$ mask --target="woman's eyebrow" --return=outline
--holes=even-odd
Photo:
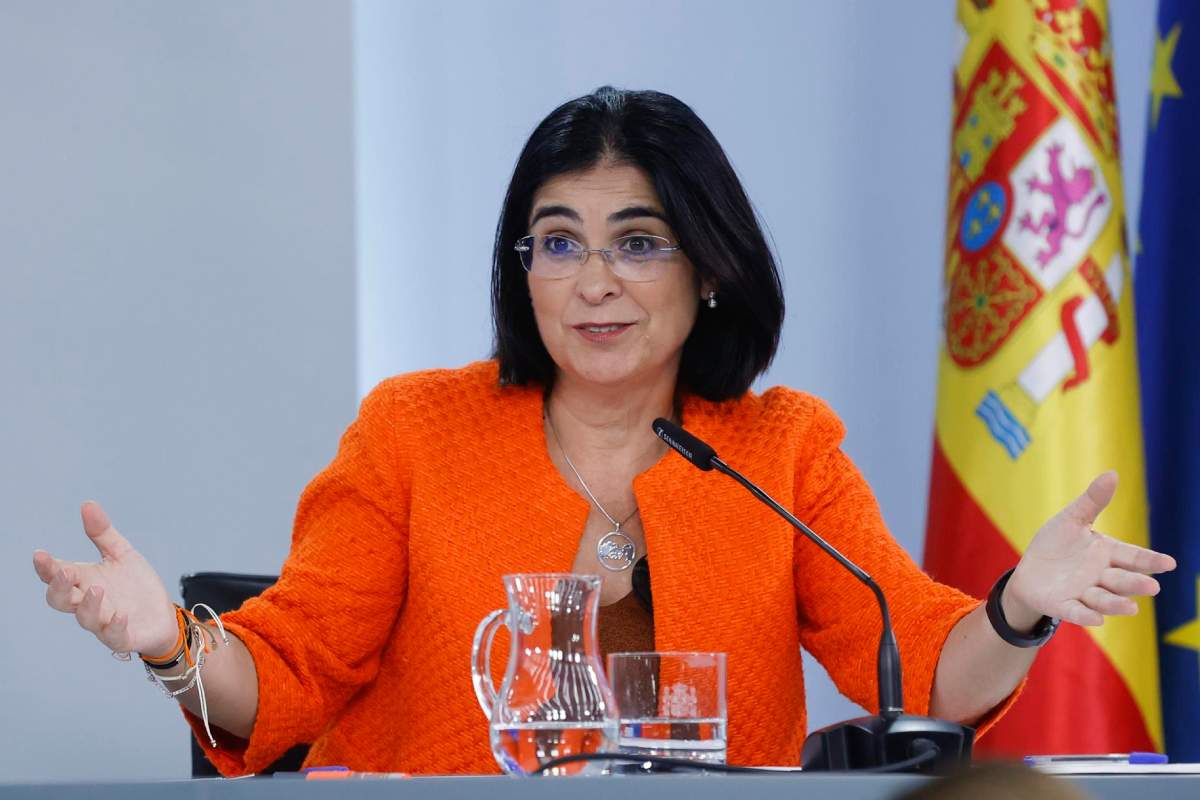
[[[626,221],[639,218],[654,218],[667,223],[664,213],[649,206],[630,206],[613,213],[608,216],[608,222],[613,223]]]
[[[538,208],[533,215],[529,224],[531,227],[543,218],[551,216],[562,216],[577,222],[582,222],[580,215],[573,209],[567,206],[561,205],[551,205]]]

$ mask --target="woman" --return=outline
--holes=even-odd
[[[211,653],[202,670],[217,747],[200,738],[222,773],[256,771],[298,742],[314,742],[308,763],[339,763],[363,770],[433,773],[495,771],[485,727],[470,686],[468,659],[474,624],[502,601],[501,574],[567,570],[601,575],[607,645],[641,642],[665,650],[714,650],[729,653],[729,759],[739,763],[795,763],[805,729],[801,645],[823,662],[843,692],[868,708],[874,706],[878,612],[864,588],[737,487],[667,454],[649,425],[658,416],[679,420],[870,572],[889,595],[904,666],[907,710],[985,726],[1001,712],[1031,664],[1039,640],[1047,616],[1097,626],[1105,615],[1135,613],[1132,596],[1156,593],[1155,573],[1174,567],[1171,558],[1093,533],[1089,526],[1115,491],[1115,476],[1106,473],[1040,531],[998,595],[1004,618],[993,626],[980,602],[927,578],[888,535],[868,487],[841,450],[842,424],[819,399],[788,389],[748,392],[774,354],[784,311],[778,273],[749,203],[718,143],[690,108],[668,95],[605,88],[557,108],[536,128],[519,157],[498,225],[492,279],[496,350],[491,362],[392,378],[369,393],[332,462],[307,488],[299,503],[291,552],[276,587],[224,618],[231,640]],[[85,530],[102,553],[100,564],[66,563],[40,551],[34,560],[52,608],[71,613],[112,650],[139,652],[167,679],[181,670],[179,617],[157,575],[93,503],[82,509]],[[652,566],[652,617],[631,600],[632,563],[645,555]],[[189,690],[178,696],[194,726],[201,702]]]

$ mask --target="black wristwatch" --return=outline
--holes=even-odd
[[[1042,646],[1053,636],[1060,623],[1058,618],[1043,616],[1030,634],[1023,634],[1013,629],[1005,619],[1001,603],[1002,593],[1016,567],[1004,572],[993,586],[988,596],[986,604],[986,612],[989,620],[998,635],[1006,642],[1011,645],[1024,648]]]

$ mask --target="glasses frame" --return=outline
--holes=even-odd
[[[530,258],[531,264],[527,267],[522,253],[532,253],[534,245],[539,237],[553,236],[572,242],[580,247],[576,260],[577,268],[568,274],[554,277],[536,276],[551,280],[555,280],[573,277],[584,265],[593,253],[601,254],[610,268],[614,267],[618,258],[616,245],[625,240],[633,238],[644,238],[666,242],[668,246],[655,248],[652,252],[673,254],[682,250],[681,245],[671,244],[669,239],[653,234],[627,234],[611,241],[608,248],[585,248],[581,242],[561,234],[546,234],[540,235],[528,234],[517,240],[513,248],[519,255],[519,260],[526,273],[533,275],[532,266],[532,254]],[[640,281],[649,282],[657,279],[658,276]],[[624,278],[638,283],[637,279]]]

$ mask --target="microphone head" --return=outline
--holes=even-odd
[[[695,466],[705,471],[713,470],[713,459],[717,457],[714,449],[679,426],[664,418],[658,418],[652,424],[652,428],[657,436],[665,442],[678,453]]]

